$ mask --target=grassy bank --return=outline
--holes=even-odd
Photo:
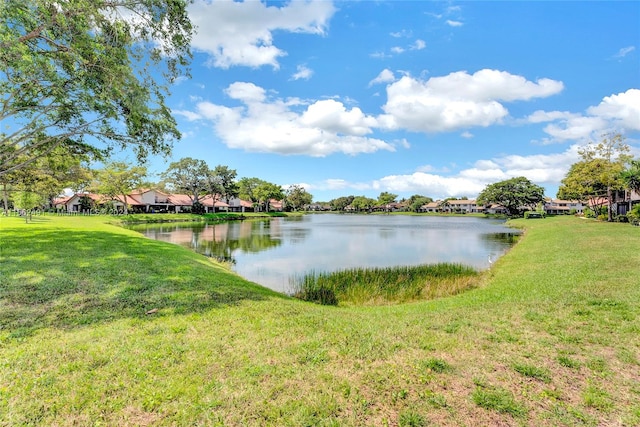
[[[524,238],[509,253],[494,264],[483,286],[456,296],[425,302],[378,307],[328,307],[301,302],[249,283],[216,264],[181,247],[145,239],[135,233],[106,223],[104,218],[41,217],[28,224],[17,218],[0,218],[0,425],[253,425],[258,426],[341,425],[510,425],[555,426],[640,425],[640,230],[624,224],[597,223],[570,217],[515,221],[515,225],[528,227]]]
[[[480,278],[478,272],[472,268],[458,264],[442,263],[432,265],[402,266],[383,268],[357,268],[328,273],[311,273],[293,278],[291,285],[295,298],[327,305],[354,305],[371,305],[417,301],[454,295],[480,285]]]

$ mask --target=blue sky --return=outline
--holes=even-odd
[[[174,147],[172,160],[188,156],[204,160],[212,167],[221,164],[237,170],[239,177],[257,177],[286,187],[293,184],[302,185],[320,202],[341,196],[363,195],[375,198],[384,190],[403,198],[417,193],[435,198],[475,196],[488,184],[521,175],[544,187],[552,198],[570,165],[578,160],[577,149],[589,141],[598,141],[604,132],[623,131],[636,156],[640,155],[640,2],[471,2],[373,1],[237,2],[196,0],[189,12],[199,31],[193,40],[192,78],[176,83],[168,100],[184,137]],[[164,159],[152,158],[149,170],[161,173],[167,166]]]

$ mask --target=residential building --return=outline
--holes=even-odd
[[[613,212],[618,215],[625,215],[632,209],[634,205],[640,203],[640,193],[634,191],[622,190],[620,191],[615,191],[613,194]]]
[[[145,212],[149,213],[158,212],[182,212],[190,210],[193,205],[191,198],[187,195],[183,194],[167,194],[158,190],[145,189],[141,190],[137,190],[126,196],[120,195],[111,200],[107,196],[90,193],[80,193],[54,200],[54,208],[70,212],[82,212],[82,197],[88,197],[91,203],[95,208],[111,204],[113,208],[119,211],[123,211],[125,203],[129,206],[129,210],[133,212]],[[221,200],[214,200],[209,194],[199,201],[204,207],[206,212],[228,211],[229,205]]]
[[[442,212],[453,213],[484,213],[484,207],[477,205],[476,200],[468,200],[449,200],[442,203],[441,206]]]
[[[544,202],[544,210],[546,214],[553,215],[558,215],[574,213],[582,214],[586,206],[582,204],[582,202],[575,200],[550,199]]]
[[[420,209],[421,212],[440,212],[441,210],[440,205],[441,207],[442,201],[432,201],[422,206]]]

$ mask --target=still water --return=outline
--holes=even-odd
[[[426,264],[445,262],[462,263],[482,270],[509,249],[519,232],[504,225],[504,221],[473,217],[440,217],[432,216],[320,214],[262,220],[233,221],[217,224],[192,223],[139,225],[130,227],[150,238],[182,245],[205,255],[230,262],[236,272],[247,279],[280,292],[290,293],[290,278],[310,272],[327,272],[356,267],[383,267]]]

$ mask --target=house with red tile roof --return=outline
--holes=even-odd
[[[125,203],[135,212],[180,212],[189,211],[193,204],[191,199],[188,195],[180,194],[168,194],[158,190],[147,189],[137,190],[127,195],[118,195],[112,200],[102,195],[91,193],[80,193],[70,196],[54,200],[54,208],[70,212],[82,212],[82,198],[87,196],[94,208],[99,208],[111,203],[116,210],[123,211]],[[226,211],[230,206],[221,200],[213,200],[212,196],[207,196],[200,201],[205,208],[206,212]]]
[[[98,194],[86,192],[88,193],[78,193],[62,198],[54,199],[53,203],[55,209],[71,212],[83,212],[83,198],[88,199],[88,203],[93,207],[103,205],[109,201],[106,197]]]
[[[238,212],[242,213],[247,212],[252,212],[254,209],[254,205],[252,202],[244,200],[237,198],[233,198],[229,200],[229,211],[234,212]]]

